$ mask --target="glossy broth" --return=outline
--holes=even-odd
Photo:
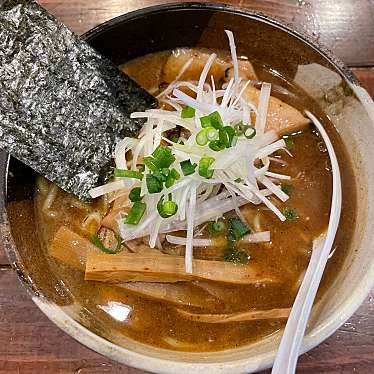
[[[294,142],[293,157],[282,154],[282,158],[288,165],[272,166],[272,171],[286,173],[294,177],[292,183],[295,188],[287,202],[280,207],[295,208],[301,218],[281,223],[276,216],[262,205],[258,206],[248,205],[242,211],[248,222],[254,222],[262,230],[271,230],[271,243],[242,245],[243,249],[248,253],[251,262],[263,268],[270,269],[282,279],[281,284],[260,284],[244,286],[198,282],[183,284],[190,294],[205,301],[204,309],[188,308],[192,311],[206,313],[230,313],[255,309],[266,309],[290,307],[310,258],[313,239],[319,236],[327,227],[330,206],[332,182],[329,159],[320,138],[312,126],[292,136]],[[48,256],[49,262],[57,278],[63,281],[64,286],[80,307],[80,314],[84,323],[100,334],[119,344],[123,343],[123,335],[144,343],[168,349],[187,351],[214,351],[236,347],[254,342],[276,332],[284,326],[284,320],[271,320],[217,324],[193,322],[182,318],[175,310],[175,305],[147,299],[113,285],[96,282],[84,281],[84,274]],[[89,212],[96,211],[102,214],[107,208],[101,199],[91,204],[80,203],[60,189],[47,213],[43,206],[52,186],[39,178],[38,191],[35,197],[35,208],[41,241],[46,254],[49,243],[60,226],[66,225],[79,234],[87,237],[93,228],[82,223]],[[335,245],[336,250],[328,265],[320,291],[320,297],[334,280],[348,251],[354,223],[356,205],[354,179],[348,156],[337,133],[327,118],[323,116],[325,125],[333,142],[342,167],[343,195],[343,215]],[[152,93],[157,92],[162,84],[162,68],[170,52],[162,52],[136,59],[123,66],[126,73]],[[289,81],[273,74],[267,67],[254,63],[258,77],[275,84],[275,95],[289,104],[301,110],[307,108],[321,115],[316,104]],[[195,258],[211,258],[223,260],[223,247],[209,251],[195,248]],[[173,253],[181,249],[170,246],[169,250]]]

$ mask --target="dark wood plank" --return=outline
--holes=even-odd
[[[373,0],[303,0],[254,0],[250,1],[240,0],[217,0],[217,2],[224,2],[236,6],[249,8],[278,18],[313,36],[317,40],[324,44],[349,65],[369,65],[374,64],[374,24],[373,20],[374,4]],[[80,34],[97,25],[120,14],[155,4],[175,2],[174,0],[93,0],[87,1],[55,0],[40,0],[40,3],[76,32]]]
[[[93,373],[112,373],[139,374],[143,372],[119,365],[86,348],[64,333],[45,317],[33,303],[25,290],[18,281],[14,272],[8,268],[0,268],[0,343],[0,373],[74,373],[84,374]]]
[[[6,255],[4,250],[3,245],[4,244],[0,243],[0,266],[6,264],[8,264],[8,259]]]
[[[59,374],[71,373],[82,374],[115,374],[119,373],[128,374],[144,374],[144,372],[117,364],[82,346],[60,330],[39,311],[18,281],[12,270],[1,268],[0,274],[0,343],[0,374],[18,373]],[[347,374],[356,371],[361,374],[372,373],[374,366],[374,293],[373,291],[358,311],[337,333],[311,352],[302,356],[298,369],[298,374]],[[261,374],[271,373],[267,371]]]

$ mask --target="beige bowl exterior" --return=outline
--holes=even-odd
[[[353,237],[352,248],[344,264],[343,269],[322,299],[314,308],[308,329],[302,347],[303,353],[319,344],[338,329],[356,310],[370,291],[374,280],[374,251],[372,245],[374,238],[373,224],[374,220],[374,148],[374,105],[370,97],[364,89],[358,85],[342,64],[328,57],[322,57],[328,59],[330,64],[302,63],[295,72],[295,81],[322,106],[338,130],[351,154],[356,176],[358,203],[357,226]],[[280,338],[280,333],[252,345],[216,353],[182,353],[146,346],[125,337],[120,347],[90,331],[78,322],[78,314],[74,305],[60,306],[55,303],[49,293],[41,290],[28,280],[27,275],[33,280],[33,273],[27,265],[27,260],[19,254],[12,237],[12,229],[9,225],[7,214],[4,210],[0,227],[11,262],[28,288],[36,305],[60,328],[86,346],[114,360],[126,365],[161,374],[231,374],[250,373],[270,367],[274,359]],[[297,38],[303,41],[306,49],[319,50],[311,42],[273,21],[260,16],[258,20],[269,27],[281,28],[289,33],[289,38]],[[19,239],[14,239],[19,249],[22,243]],[[350,91],[342,87],[349,85]]]

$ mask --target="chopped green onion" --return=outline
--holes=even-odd
[[[229,146],[235,146],[237,139],[235,130],[230,126],[225,126],[224,128],[227,133],[229,137]]]
[[[201,146],[203,146],[207,144],[208,142],[207,133],[205,129],[203,129],[196,134],[196,138],[195,139],[197,144]]]
[[[221,117],[217,110],[214,112],[206,116],[200,118],[200,122],[202,127],[204,128],[209,127],[213,127],[217,129],[223,127],[223,122]]]
[[[221,128],[220,130],[219,128],[219,140],[227,149],[230,145],[230,141],[228,132],[226,132],[225,128]]]
[[[170,137],[170,140],[174,143],[182,144],[183,146],[184,142],[183,143],[182,138],[177,135],[174,134],[174,135]]]
[[[235,145],[237,139],[235,139],[236,135],[236,133],[234,129],[230,126],[226,126],[224,127],[219,129],[219,141],[227,148],[231,147],[231,146]]]
[[[178,209],[178,205],[173,201],[172,200],[168,200],[164,202],[162,197],[159,201],[157,205],[157,209],[159,214],[162,218],[167,218],[172,216],[175,215]]]
[[[183,119],[189,118],[193,118],[195,115],[195,109],[189,106],[187,106],[183,108],[181,112],[181,118],[185,118]]]
[[[178,143],[179,139],[180,139],[178,135],[175,134],[170,137],[170,141],[175,142],[173,143]]]
[[[243,135],[245,130],[245,126],[242,121],[238,123],[234,126],[235,132],[236,130],[236,135],[239,136]]]
[[[283,137],[284,140],[286,145],[286,148],[291,151],[292,150],[294,149],[295,145],[294,141],[289,137],[287,136],[288,137]]]
[[[166,179],[165,183],[165,187],[168,188],[172,186],[175,182],[175,180],[170,174]]]
[[[169,168],[174,161],[175,161],[175,157],[172,153],[171,148],[167,146],[159,145],[153,152],[152,154],[159,169],[165,168]]]
[[[222,141],[218,140],[214,140],[209,143],[209,148],[213,150],[214,151],[218,151],[216,152],[223,150],[225,147],[225,145],[220,142]]]
[[[206,133],[206,138],[207,136],[208,141],[212,141],[217,140],[219,135],[217,130],[216,129],[212,127],[209,127],[205,129]]]
[[[130,191],[129,196],[129,198],[131,202],[141,201],[142,200],[141,193],[141,188],[139,187],[135,187]]]
[[[175,180],[179,180],[181,176],[179,172],[174,168],[170,171],[170,174]]]
[[[208,127],[212,127],[211,125],[211,121],[209,116],[203,116],[205,117],[200,117],[200,122],[202,127],[204,128]]]
[[[290,195],[294,190],[294,186],[289,184],[281,184],[281,190],[288,195]]]
[[[230,262],[232,262],[236,264],[241,264],[245,265],[249,263],[250,257],[245,251],[240,251],[236,249],[229,246],[224,250],[224,260]]]
[[[255,137],[256,133],[256,129],[252,126],[245,126],[244,136],[248,139],[251,139]]]
[[[226,226],[224,222],[222,221],[219,221],[215,222],[210,222],[208,226],[208,230],[210,234],[214,236],[219,235],[225,232],[226,230]]]
[[[180,163],[181,169],[184,175],[185,176],[186,176],[190,175],[194,173],[197,165],[194,163],[193,165],[189,159],[188,159],[181,162]]]
[[[129,178],[138,179],[142,180],[143,176],[143,175],[141,172],[132,170],[120,169],[114,169],[114,177],[122,177]]]
[[[134,203],[127,216],[124,222],[127,224],[136,225],[138,224],[143,216],[146,209],[146,204],[143,202],[134,202]]]
[[[144,157],[143,161],[146,167],[148,167],[148,169],[154,172],[158,170],[159,168],[155,159],[151,156],[146,156],[148,157]]]
[[[205,156],[201,158],[199,162],[199,175],[208,179],[212,178],[214,172],[215,171],[208,168],[213,164],[213,163],[215,160],[215,158],[207,156]]]
[[[167,177],[160,171],[156,171],[151,174],[159,180],[159,181],[164,182],[166,181]]]
[[[146,183],[148,191],[150,194],[162,192],[163,186],[162,181],[152,174],[148,174],[146,177]]]
[[[241,219],[237,218],[233,218],[229,220],[230,228],[230,232],[235,240],[239,240],[240,239],[247,234],[250,233],[250,229],[248,227]]]
[[[299,218],[299,216],[297,210],[293,208],[286,207],[282,212],[286,219],[290,221],[293,221]]]
[[[234,182],[239,183],[243,182],[243,179],[241,178],[236,178],[234,181]]]
[[[162,168],[161,173],[165,176],[167,177],[170,173],[170,169],[168,168]]]
[[[121,248],[122,243],[122,239],[120,236],[116,235],[117,244],[116,245],[114,248],[107,248],[102,242],[97,235],[91,235],[90,237],[90,241],[98,248],[103,252],[109,254],[115,254],[119,252]]]

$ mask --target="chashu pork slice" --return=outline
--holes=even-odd
[[[163,69],[162,80],[169,83],[175,80],[182,68],[187,62],[188,60],[192,58],[192,62],[188,68],[180,78],[180,80],[198,80],[205,65],[211,53],[196,49],[178,48],[173,50],[165,64]],[[223,81],[228,75],[232,75],[232,62],[219,57],[217,57],[212,66],[208,75],[209,81],[210,83],[210,74],[214,77],[216,84]],[[251,63],[243,60],[244,61],[239,61],[240,76],[245,79],[257,79],[256,75]]]
[[[265,131],[273,130],[280,135],[297,131],[307,126],[310,122],[309,118],[304,117],[302,113],[298,110],[275,97],[271,96],[269,102],[266,125]],[[260,94],[260,90],[250,85],[243,94],[244,99],[251,102],[257,106],[258,106]]]

